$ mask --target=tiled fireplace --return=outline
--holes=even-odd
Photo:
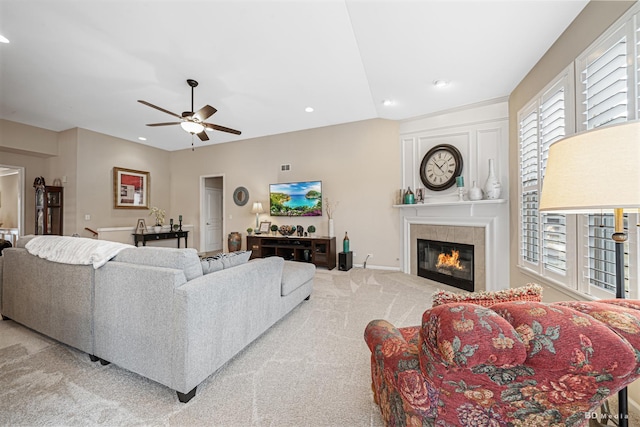
[[[421,276],[433,281],[435,285],[444,284],[468,291],[498,290],[508,288],[509,266],[508,227],[508,206],[505,200],[500,201],[456,202],[437,204],[400,205],[402,228],[402,270],[406,273]],[[428,261],[437,265],[437,257],[441,253],[452,258],[456,257],[467,271],[465,275],[449,267],[431,268],[432,272],[425,276],[418,260],[419,250],[418,242],[423,240],[435,242],[429,250],[437,253]],[[464,280],[451,280],[459,278],[464,275]],[[456,256],[451,250],[458,251]]]

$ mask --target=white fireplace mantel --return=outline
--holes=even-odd
[[[411,225],[433,225],[471,227],[484,227],[485,255],[485,285],[487,291],[492,291],[509,288],[508,279],[509,275],[508,206],[507,199],[494,200],[441,202],[406,205],[393,205],[400,210],[401,224],[401,242],[402,254],[401,267],[403,272],[411,275],[411,258],[414,253],[410,236]]]

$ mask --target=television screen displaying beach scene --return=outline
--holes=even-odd
[[[270,184],[270,214],[273,216],[322,216],[322,181],[306,181],[301,182]]]

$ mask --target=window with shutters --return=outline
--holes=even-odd
[[[521,184],[519,189],[520,217],[519,243],[520,247],[519,265],[528,271],[569,288],[601,298],[612,298],[615,294],[615,245],[611,237],[614,230],[612,214],[574,215],[541,214],[538,210],[538,200],[542,189],[549,147],[557,140],[574,133],[617,124],[640,118],[640,52],[640,8],[639,2],[570,65],[576,70],[563,73],[521,110],[518,115]],[[640,251],[638,233],[639,214],[626,212],[624,224],[628,237],[625,247],[625,284],[630,298],[640,298],[638,279]]]
[[[566,113],[572,110],[573,103],[572,78],[573,68],[569,67],[518,114],[520,159],[520,265],[550,279],[568,286],[575,282],[572,265],[575,261],[568,259],[567,242],[569,237],[567,231],[567,219],[564,215],[552,214],[543,214],[538,211],[538,202],[542,187],[550,145],[573,131],[573,121]]]
[[[634,50],[637,31],[635,21],[632,16],[613,28],[576,60],[580,101],[578,105],[578,130],[584,131],[625,122],[638,118],[634,100],[637,96],[637,75],[636,56]],[[615,245],[611,237],[614,231],[612,214],[580,215],[578,221],[587,232],[583,236],[580,242],[586,249],[584,260],[588,265],[583,266],[585,285],[589,292],[596,294],[600,291],[615,293],[616,274],[615,269]],[[636,230],[628,230],[629,215],[625,213],[625,230],[630,238],[625,243],[625,285],[628,292],[630,283],[629,279],[630,263],[633,264],[630,252],[630,241],[635,241]]]

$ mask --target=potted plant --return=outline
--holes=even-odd
[[[250,227],[246,229],[248,235],[251,235],[253,231],[253,228]]]
[[[166,212],[164,209],[162,209],[155,207],[151,207],[149,215],[154,215],[155,217],[154,232],[159,233],[160,232],[164,223]]]
[[[271,224],[270,230],[271,230],[273,235],[275,236],[278,230],[278,226],[274,224],[272,226]]]
[[[309,236],[313,236],[313,235],[316,231],[316,227],[313,225],[311,225],[307,228],[307,232],[309,233]]]

